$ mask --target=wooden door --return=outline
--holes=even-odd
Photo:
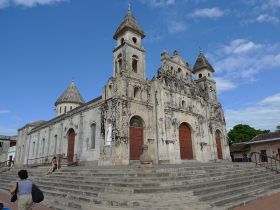
[[[179,128],[179,133],[180,151],[181,158],[182,160],[189,159],[193,159],[192,139],[191,134],[191,130],[189,126],[185,124],[182,124]]]
[[[140,127],[130,127],[130,160],[139,160],[143,150],[142,148],[143,142],[144,144],[143,137],[143,133],[144,129]]]
[[[216,136],[216,141],[217,149],[218,159],[222,160],[223,158],[222,153],[222,149],[220,136]]]
[[[68,136],[68,149],[67,156],[68,162],[73,162],[74,154],[75,138],[75,134],[74,130],[70,130]]]

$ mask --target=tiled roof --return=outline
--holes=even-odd
[[[214,70],[212,66],[208,61],[202,52],[200,52],[193,68],[193,71],[194,73],[205,68],[210,70],[210,71],[214,72]]]
[[[66,90],[58,99],[55,103],[55,106],[62,103],[74,103],[79,104],[81,105],[85,103],[84,99],[83,99],[75,85],[73,81],[72,81],[70,85]]]
[[[255,142],[267,140],[275,140],[279,139],[280,141],[280,131],[276,131],[278,132],[272,132],[268,133],[260,134],[254,137],[250,142]]]
[[[230,152],[239,152],[248,151],[250,148],[250,146],[245,143],[235,143],[236,144],[232,144],[230,147]]]
[[[127,15],[124,18],[122,22],[116,31],[113,37],[115,39],[116,39],[124,32],[128,30],[131,30],[138,34],[143,38],[145,37],[145,33],[144,32],[141,28],[139,24],[137,22],[135,18],[132,14],[131,10],[129,7]]]

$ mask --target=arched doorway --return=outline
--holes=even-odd
[[[69,129],[68,134],[68,143],[67,158],[68,162],[73,162],[74,154],[75,138],[75,133],[74,129],[70,128],[72,129]]]
[[[130,135],[130,160],[139,160],[143,150],[142,147],[142,146],[144,142],[144,128],[143,121],[140,117],[136,116],[132,118],[131,117],[130,124],[130,131],[129,129]]]
[[[179,128],[179,133],[180,151],[180,155],[182,160],[191,159],[193,159],[192,139],[191,133],[191,129],[189,125],[185,123],[182,123]]]
[[[222,160],[223,158],[222,152],[221,137],[221,133],[218,129],[215,134],[217,149],[217,153],[218,159]]]

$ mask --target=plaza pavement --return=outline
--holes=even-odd
[[[256,201],[251,202],[244,206],[233,209],[236,210],[280,210],[280,193],[275,193],[275,194],[265,197],[257,199]],[[1,191],[0,192],[0,202],[4,203],[4,207],[7,207],[11,209],[12,210],[17,210],[17,203],[11,203],[10,200],[10,196],[8,193]],[[40,204],[36,204],[34,208],[31,210],[53,210]]]
[[[11,203],[10,200],[11,196],[7,193],[0,190],[0,203],[4,203],[4,207],[6,208],[10,208],[12,210],[17,210],[17,202],[15,203]],[[34,210],[52,210],[52,209],[45,207],[40,204],[35,204],[34,208],[31,209]]]

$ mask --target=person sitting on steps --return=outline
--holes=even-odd
[[[57,169],[58,169],[58,159],[57,161],[56,157],[53,157],[51,164],[52,164],[47,174],[48,175],[52,173]]]

